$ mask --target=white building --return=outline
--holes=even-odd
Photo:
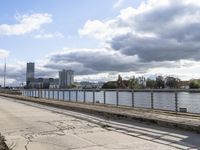
[[[67,70],[63,69],[63,70],[59,72],[59,87],[62,88],[70,88],[70,86],[74,84],[74,71],[72,70]]]

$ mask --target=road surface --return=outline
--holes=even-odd
[[[151,125],[144,124],[136,122],[120,122],[120,120],[110,120],[99,117],[61,109],[23,101],[0,97],[0,132],[6,137],[8,146],[9,146],[15,150],[77,150],[112,150],[116,149],[131,150],[148,150],[150,149],[157,150],[190,149],[200,149],[200,134],[196,134],[191,132],[169,129]]]

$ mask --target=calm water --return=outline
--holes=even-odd
[[[180,92],[178,94],[178,109],[181,108],[187,108],[188,113],[189,112],[196,113],[200,113],[200,93]],[[155,109],[170,110],[175,111],[175,94],[172,92],[154,92],[153,99],[153,104]],[[53,99],[62,100],[68,101],[70,96],[71,101],[76,101],[76,91],[71,91],[69,96],[69,91],[57,91],[42,91],[42,97],[44,98],[48,98]],[[134,106],[137,107],[151,108],[151,93],[149,92],[135,92],[134,95]],[[119,105],[128,106],[132,106],[132,92],[122,91],[118,93]],[[105,96],[105,100],[106,104],[116,105],[117,101],[117,95],[115,91],[106,91]],[[100,92],[95,92],[95,102],[104,103],[104,92],[102,91],[98,91]],[[93,102],[93,92],[89,91],[85,91],[85,98],[86,102]],[[77,91],[77,96],[78,102],[84,102],[84,92],[82,91]],[[34,91],[32,95],[38,97],[38,91]],[[31,96],[30,92],[25,95]],[[25,94],[24,92],[23,95]]]

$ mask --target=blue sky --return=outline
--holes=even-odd
[[[142,76],[149,77],[157,75],[169,75],[178,77],[184,80],[188,80],[192,78],[200,78],[200,18],[200,0],[114,0],[44,0],[40,1],[32,0],[0,0],[0,78],[0,82],[2,82],[3,63],[3,58],[7,56],[7,80],[8,84],[17,85],[25,80],[26,62],[32,61],[36,63],[36,76],[41,77],[57,77],[59,69],[68,68],[75,70],[76,77],[76,81],[102,81],[115,80],[120,73],[124,78],[129,78],[133,76]]]
[[[97,41],[92,39],[82,38],[78,35],[78,29],[82,27],[87,20],[92,19],[90,20],[97,19],[103,20],[111,18],[119,13],[119,9],[112,8],[117,1],[115,0],[83,0],[85,1],[77,0],[44,0],[40,1],[30,0],[20,0],[16,1],[10,0],[1,0],[0,13],[0,24],[16,24],[17,22],[15,18],[16,15],[30,14],[35,13],[47,13],[52,15],[53,22],[49,24],[45,24],[42,28],[47,33],[51,33],[58,32],[63,34],[64,38],[38,39],[34,39],[33,35],[39,32],[35,31],[32,33],[19,36],[0,36],[0,45],[2,49],[8,49],[11,53],[9,60],[16,59],[27,61],[33,61],[39,58],[41,58],[48,53],[60,49],[64,47],[73,48],[83,48],[81,47],[93,48],[97,45]],[[139,2],[138,0],[132,1],[128,0],[123,3],[123,7],[132,5],[133,6],[137,6]]]

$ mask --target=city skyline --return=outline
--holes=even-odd
[[[26,80],[26,62],[35,62],[37,65],[35,72],[38,77],[58,77],[57,71],[66,68],[72,68],[76,73],[75,81],[105,81],[117,79],[118,74],[126,78],[134,75],[139,76],[144,75],[145,77],[154,76],[157,74],[166,75],[174,75],[184,80],[195,78],[200,78],[200,46],[199,42],[200,8],[200,2],[197,0],[164,0],[160,1],[156,0],[116,0],[104,1],[95,0],[75,1],[57,0],[37,2],[33,0],[20,0],[16,2],[9,0],[1,0],[0,13],[0,70],[1,74],[0,79],[1,85],[3,85],[3,80],[4,58],[7,57],[7,85],[18,85]]]

